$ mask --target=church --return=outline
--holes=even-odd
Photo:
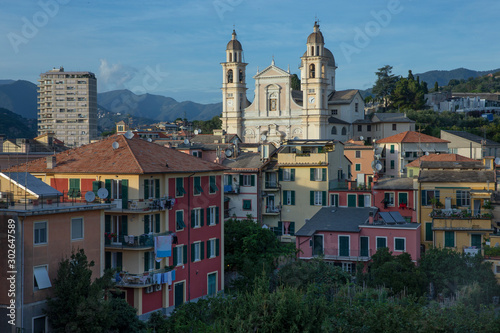
[[[300,72],[300,90],[292,90],[292,75],[289,70],[284,70],[276,66],[273,60],[270,66],[255,74],[255,96],[253,102],[249,102],[246,95],[246,69],[247,63],[243,62],[243,48],[234,30],[226,48],[226,62],[221,63],[223,72],[222,97],[223,106],[222,119],[222,128],[227,133],[236,134],[246,143],[271,142],[278,146],[284,141],[293,139],[308,140],[332,140],[346,141],[353,137],[353,122],[364,119],[364,101],[358,90],[348,90],[336,91],[335,86],[335,74],[337,67],[332,52],[325,47],[324,38],[316,21],[312,33],[307,37],[306,50],[301,57]]]

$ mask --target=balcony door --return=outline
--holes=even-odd
[[[349,236],[339,236],[339,256],[346,257],[347,257],[350,255],[349,250],[350,246],[349,241]]]
[[[323,247],[323,235],[314,235],[313,238],[313,256],[320,256],[324,254]]]
[[[266,207],[267,207],[266,211],[269,212],[274,212],[275,210],[275,196],[273,195],[268,195],[266,198]]]

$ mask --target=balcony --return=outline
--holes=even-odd
[[[239,192],[239,186],[235,185],[224,185],[224,193],[227,194],[238,194]]]
[[[463,253],[467,255],[472,256],[480,255],[481,253],[482,252],[480,247],[470,246],[472,247],[464,247],[463,249]]]
[[[326,248],[321,255],[323,255],[324,259],[334,260],[357,261],[367,261],[371,260],[372,253],[372,249],[366,249],[362,250],[356,249],[343,249],[339,250],[338,248]],[[320,255],[314,254],[315,257]]]
[[[282,153],[278,155],[278,164],[283,165],[291,164],[292,165],[296,164],[327,165],[328,163],[328,153]]]
[[[154,237],[158,236],[162,236],[171,234],[172,232],[168,231],[166,232],[153,234],[131,235],[117,235],[114,233],[104,233],[105,244],[106,248],[123,249],[139,249],[152,248],[154,245]]]
[[[329,183],[329,190],[347,190],[348,188],[348,181],[346,180],[340,180],[334,179],[336,180],[330,180]]]
[[[126,272],[120,272],[115,279],[116,285],[122,287],[137,288],[141,288],[150,286],[155,284],[153,278],[154,274],[165,273],[173,270],[169,267],[170,268],[165,268],[156,270],[152,270],[148,272],[141,274],[134,274]]]
[[[480,219],[491,220],[493,217],[492,213],[488,212],[478,212],[474,213],[469,209],[464,209],[462,210],[454,208],[448,209],[433,209],[431,213],[430,212],[430,217],[437,219],[454,219],[461,220],[459,219],[465,220]]]
[[[265,182],[265,186],[264,190],[268,190],[274,191],[279,190],[279,186],[277,181],[275,180],[266,180]]]
[[[277,215],[279,214],[281,209],[279,207],[271,206],[267,206],[266,204],[265,209],[263,212],[264,215]]]

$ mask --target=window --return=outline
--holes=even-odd
[[[193,151],[192,154],[192,156],[200,158],[202,158],[202,151]]]
[[[155,267],[155,253],[151,251],[152,252],[145,252],[144,255],[144,271],[146,271],[153,270]]]
[[[338,241],[339,247],[338,252],[340,257],[341,256],[348,257],[350,254],[350,240],[349,236],[338,236]]]
[[[47,242],[47,222],[35,222],[34,225],[34,244],[46,244]]]
[[[44,265],[40,266],[36,266],[33,268],[34,276],[34,290],[39,290],[49,288],[51,287],[51,283],[48,274],[48,267],[47,265]]]
[[[284,205],[295,205],[295,191],[291,190],[284,190],[283,193],[283,199]]]
[[[355,157],[357,158],[361,158],[361,151],[357,150],[356,152],[355,150]]]
[[[204,242],[196,242],[192,244],[191,245],[191,261],[194,262],[199,261],[204,259]]]
[[[32,332],[35,333],[43,333],[48,332],[47,323],[47,318],[46,316],[43,316],[39,317],[33,318],[33,327]]]
[[[384,195],[384,206],[394,206],[395,204],[394,199],[395,201],[395,194],[392,192],[386,192]]]
[[[181,230],[185,228],[184,215],[184,211],[182,210],[178,210],[180,211],[176,211],[176,230]]]
[[[69,179],[69,185],[68,196],[72,198],[80,197],[81,196],[80,191],[80,179]]]
[[[390,169],[395,169],[395,162],[396,161],[392,160],[390,162]]]
[[[245,186],[255,186],[255,175],[240,175],[240,179],[241,183],[240,185]]]
[[[333,135],[337,135],[337,130],[336,126],[332,126],[331,133]]]
[[[339,194],[331,194],[330,197],[330,205],[336,207],[340,206],[339,205]]]
[[[144,199],[153,198],[159,198],[160,196],[160,180],[158,179],[145,179],[144,182]]]
[[[432,226],[432,222],[425,222],[425,241],[433,241],[433,235]]]
[[[232,175],[228,174],[229,175],[224,175],[224,185],[227,186],[232,186]]]
[[[404,192],[399,192],[398,195],[398,206],[401,208],[407,208],[408,202],[408,193]]]
[[[431,199],[435,198],[436,199],[439,201],[440,197],[440,191],[438,190],[422,190],[421,193],[421,203],[423,206],[427,206],[431,205]]]
[[[470,206],[470,193],[469,191],[461,190],[457,190],[456,193],[456,198],[457,206],[461,206],[462,207],[466,206]]]
[[[211,226],[219,223],[219,207],[211,207],[207,208],[207,225]]]
[[[376,237],[376,245],[377,251],[380,247],[381,248],[387,247],[387,237]]]
[[[269,100],[269,104],[268,107],[270,111],[276,111],[277,109],[277,101],[276,94],[274,93],[270,96]]]
[[[351,273],[355,272],[355,264],[350,262],[342,262],[341,265],[342,270],[345,272]]]
[[[200,208],[195,208],[197,209],[193,209],[191,215],[191,227],[194,228],[198,228],[202,226],[203,226],[203,210]]]
[[[71,239],[73,240],[82,239],[84,238],[83,219],[84,218],[72,218],[71,221]]]
[[[294,181],[295,179],[295,169],[291,168],[293,169],[280,169],[282,173],[282,179],[279,180],[288,181]]]
[[[326,181],[326,168],[310,168],[310,181]]]
[[[207,241],[207,258],[213,258],[219,256],[220,246],[220,240],[218,239],[211,239]]]
[[[395,145],[390,145],[390,153],[393,154],[395,153]]]
[[[345,135],[343,136],[347,135],[347,130],[345,126],[343,128],[342,126],[342,131],[341,135]]]
[[[210,176],[210,189],[209,193],[212,194],[218,191],[219,189],[215,183],[215,176]]]
[[[217,272],[215,272],[207,275],[207,295],[212,296],[216,294],[217,292]]]
[[[203,191],[202,187],[201,186],[201,177],[197,176],[198,177],[194,177],[193,186],[193,191],[194,195],[200,195]]]
[[[227,73],[227,83],[233,83],[233,70],[231,69],[229,69]]]
[[[496,274],[500,274],[500,265],[496,265],[495,269],[496,267],[495,272]]]
[[[361,164],[355,164],[355,171],[360,171],[361,169]]]
[[[109,269],[111,268],[115,269],[122,270],[123,264],[123,253],[121,252],[105,252],[105,269]]]
[[[392,124],[392,130],[395,131],[397,130],[397,124]]]
[[[337,115],[338,114],[338,110],[336,109],[332,109],[331,112],[332,117],[333,115]]]
[[[361,132],[362,130],[362,125],[358,125],[357,128],[358,132]]]
[[[184,179],[182,178],[176,178],[176,197],[182,197],[186,193],[184,187]]]
[[[251,200],[243,200],[243,210],[249,210],[253,209],[251,207]]]
[[[455,247],[455,235],[454,231],[445,231],[444,238],[445,243],[445,247]]]
[[[310,205],[314,205],[321,206],[326,205],[326,191],[310,191]]]
[[[359,104],[357,103],[355,103],[355,112],[359,112]]]
[[[405,238],[394,238],[394,250],[397,251],[405,251]]]
[[[371,125],[367,125],[367,131],[370,132],[371,132]]]
[[[173,260],[173,265],[176,266],[182,265],[187,263],[187,245],[179,245],[173,248],[173,256],[172,254]]]
[[[315,78],[315,66],[314,64],[310,64],[309,69],[309,78]],[[314,53],[314,51],[311,52]],[[312,55],[314,55],[313,53]]]
[[[368,257],[369,255],[369,237],[365,236],[361,236],[360,239],[360,256],[363,257]]]
[[[111,194],[111,199],[121,199],[122,197],[122,181],[120,180],[112,179],[111,182],[111,191],[110,196]]]

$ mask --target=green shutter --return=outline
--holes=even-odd
[[[364,207],[364,195],[360,194],[358,194],[358,207]]]
[[[314,181],[314,168],[310,168],[310,181]]]
[[[278,179],[279,181],[283,181],[283,169],[280,168],[278,171]]]
[[[255,178],[256,176],[255,175],[251,175],[251,186],[255,186]]]
[[[243,186],[243,176],[241,173],[239,176],[239,186]]]
[[[220,248],[220,243],[219,239],[216,239],[216,256],[219,256]]]
[[[295,205],[295,191],[293,190],[289,192],[291,195],[291,205]]]
[[[207,258],[210,258],[211,256],[210,247],[210,243],[212,242],[208,241],[207,242],[206,244],[207,248]]]
[[[216,219],[215,224],[219,224],[219,207],[216,207],[216,212],[215,216],[216,214]]]
[[[144,232],[145,234],[149,234],[150,231],[149,226],[149,215],[145,215],[144,218]]]
[[[121,180],[122,199],[122,209],[128,209],[128,181],[127,179],[123,179],[124,180]]]
[[[327,204],[327,193],[326,191],[322,191],[322,206],[326,206]]]
[[[347,194],[349,195],[347,195],[348,203],[348,207],[356,207],[356,195]]]
[[[161,265],[161,261],[159,262],[155,260],[155,269],[158,269],[156,270],[160,269]]]
[[[310,205],[314,205],[314,191],[310,191]]]
[[[445,247],[454,247],[455,245],[454,235],[454,231],[445,231]]]
[[[193,242],[191,245],[191,262],[194,262],[195,260],[195,245]]]
[[[150,267],[149,266],[149,258],[150,254],[149,252],[145,252],[144,255],[144,271],[149,271]]]
[[[155,233],[160,233],[160,214],[155,214]]]
[[[111,267],[111,252],[105,252],[105,269],[110,269]]]
[[[432,241],[433,239],[432,223],[430,222],[426,222],[425,225],[425,240],[428,241]]]
[[[276,234],[277,236],[281,236],[283,233],[283,225],[282,221],[279,221],[278,224],[277,231],[276,229]]]
[[[200,225],[201,227],[204,226],[204,210],[202,209],[200,209]]]
[[[117,268],[118,268],[120,272],[121,271],[123,270],[123,256],[122,252],[117,252]]]
[[[227,179],[228,177],[228,185],[232,185],[232,175],[228,175]]]
[[[204,243],[202,240],[200,243],[200,260],[203,260],[204,258]]]
[[[323,168],[322,171],[322,181],[326,181],[326,173],[327,169],[325,168]]]
[[[295,222],[290,222],[289,229],[289,234],[292,236],[296,235],[295,234]]]
[[[105,232],[109,233],[110,231],[111,233],[111,216],[109,215],[105,215]]]
[[[194,228],[195,226],[195,210],[193,210],[195,209],[191,210],[191,228]]]
[[[369,246],[368,241],[369,239],[370,238],[362,236],[364,237],[360,237],[361,248],[360,255],[360,256],[365,257],[367,257],[369,253],[369,249],[368,244]]]
[[[206,211],[207,221],[206,221],[208,226],[209,225],[211,224],[210,215],[211,217],[210,212],[210,208],[207,208]]]
[[[293,181],[295,181],[295,170],[293,167],[290,172],[291,172],[290,180]]]
[[[160,181],[159,179],[155,179],[155,198],[160,198]]]
[[[144,199],[149,199],[149,181],[150,180],[146,179],[144,181]]]
[[[187,264],[187,251],[188,247],[189,246],[185,245],[183,247],[183,263],[186,264]]]
[[[178,262],[177,261],[177,253],[178,249],[177,247],[173,247],[173,253],[172,251],[173,259],[173,266],[177,266]]]
[[[126,215],[122,215],[121,220],[121,226],[122,234],[124,235],[128,235],[128,216]]]
[[[93,190],[92,190],[97,197],[97,193],[100,188],[101,184],[101,182],[99,181],[93,181],[92,186],[93,186]]]

